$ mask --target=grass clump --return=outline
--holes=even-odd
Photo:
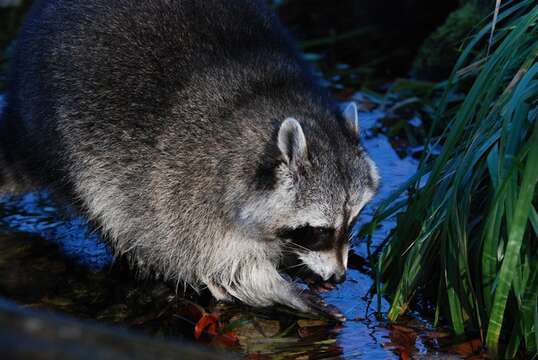
[[[535,188],[538,178],[538,127],[536,123],[538,112],[538,6],[534,0],[508,2],[501,7],[491,44],[488,43],[491,24],[483,28],[464,49],[445,87],[445,92],[438,104],[431,134],[442,134],[429,139],[426,149],[443,148],[440,154],[425,152],[417,174],[381,205],[369,229],[374,229],[376,223],[390,216],[397,216],[397,227],[379,250],[378,269],[378,292],[387,295],[393,301],[388,316],[393,321],[407,310],[417,292],[431,295],[436,306],[435,315],[437,322],[441,317],[450,322],[457,336],[479,332],[492,357],[513,357],[520,353],[536,354],[538,342],[538,196]],[[455,106],[449,102],[450,95],[466,87],[472,83],[463,101]]]

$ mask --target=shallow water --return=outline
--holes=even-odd
[[[175,291],[159,281],[137,281],[122,261],[114,263],[109,250],[96,233],[90,231],[84,220],[74,217],[56,207],[47,193],[27,193],[21,197],[0,199],[0,295],[14,300],[29,307],[60,310],[81,318],[92,318],[141,330],[153,336],[174,336],[192,338],[194,324],[204,312],[219,314],[223,327],[228,324],[239,344],[233,345],[221,337],[219,341],[202,336],[202,341],[244,352],[276,355],[280,357],[290,358],[308,355],[310,359],[337,355],[347,358],[384,359],[426,356],[430,358],[442,354],[439,337],[444,333],[432,329],[429,323],[418,316],[408,318],[398,326],[390,325],[376,315],[376,299],[369,294],[373,282],[368,270],[366,246],[361,239],[354,239],[354,253],[350,260],[350,268],[346,282],[333,291],[322,294],[326,301],[340,309],[349,320],[343,325],[315,324],[284,313],[266,310],[256,311],[244,307],[214,304],[206,294],[185,293],[187,300],[175,295]],[[364,145],[379,168],[382,183],[378,197],[362,212],[358,227],[369,220],[377,204],[416,171],[417,161],[410,157],[400,158],[386,137],[372,131],[384,114],[375,108],[360,114]],[[386,238],[394,223],[386,220],[377,230],[373,238],[374,246]],[[358,93],[352,98],[359,103],[369,102],[368,95]],[[382,312],[387,309],[388,303],[382,299]]]

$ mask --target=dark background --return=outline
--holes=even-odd
[[[304,47],[305,54],[316,63],[328,77],[336,68],[345,69],[346,76],[351,74],[357,84],[375,87],[399,77],[412,77],[424,80],[440,80],[446,78],[457,55],[461,40],[473,31],[476,24],[494,8],[494,0],[444,0],[440,1],[422,0],[268,0],[270,4]],[[31,4],[32,0],[0,0],[0,89],[9,56],[9,46],[13,40],[28,8]]]

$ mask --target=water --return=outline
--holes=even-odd
[[[369,293],[374,282],[366,269],[351,262],[347,280],[336,289],[322,295],[326,301],[340,309],[349,320],[345,324],[337,326],[325,324],[310,327],[298,322],[296,317],[285,316],[275,311],[255,311],[244,307],[213,304],[206,294],[199,295],[188,292],[184,295],[193,302],[185,300],[159,281],[138,282],[121,262],[114,264],[110,251],[95,232],[90,231],[85,221],[57,208],[47,193],[29,193],[17,198],[4,198],[0,200],[0,294],[31,307],[60,310],[81,318],[90,318],[142,330],[153,336],[174,336],[192,338],[193,325],[200,316],[192,313],[208,311],[219,312],[222,323],[241,323],[233,328],[241,345],[231,346],[233,350],[294,357],[305,355],[316,358],[337,355],[347,358],[389,359],[407,355],[432,357],[440,354],[439,332],[434,332],[430,324],[416,315],[404,320],[400,327],[395,327],[376,317],[376,299]],[[385,136],[372,131],[384,114],[376,109],[359,113],[364,146],[378,166],[382,181],[379,193],[373,202],[362,211],[358,227],[370,219],[377,204],[413,174],[417,167],[417,161],[410,157],[400,158]],[[373,244],[379,244],[394,226],[393,221],[388,220],[374,233]],[[366,246],[361,239],[354,239],[355,261],[367,258]],[[352,99],[360,103],[369,102],[367,95],[358,92]],[[265,335],[274,328],[278,338],[260,335],[260,327]],[[388,310],[388,303],[382,298],[382,311]]]
[[[109,249],[101,240],[98,234],[90,231],[86,222],[82,219],[60,211],[55,206],[47,192],[31,192],[20,197],[4,198],[0,203],[4,213],[0,220],[0,226],[6,230],[38,235],[43,238],[59,245],[67,257],[80,264],[96,270],[101,269],[112,262],[112,256]]]

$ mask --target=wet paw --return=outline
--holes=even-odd
[[[332,305],[328,304],[317,294],[311,291],[306,291],[301,294],[306,303],[311,313],[327,319],[339,322],[344,322],[348,319],[341,313],[339,309]]]
[[[228,294],[224,288],[220,286],[210,282],[207,282],[206,285],[209,290],[214,298],[218,301],[226,302],[230,302],[234,299]]]

